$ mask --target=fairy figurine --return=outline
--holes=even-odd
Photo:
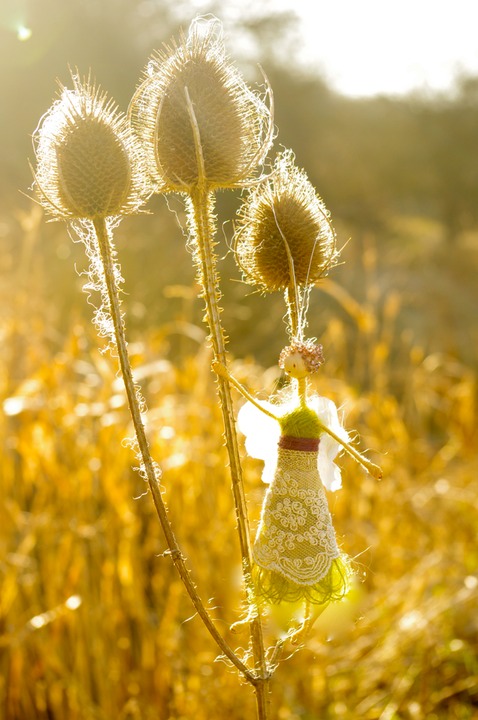
[[[265,461],[263,480],[269,483],[253,548],[253,577],[258,600],[271,604],[304,601],[309,605],[324,606],[347,595],[352,574],[349,559],[338,547],[325,492],[341,488],[341,471],[334,461],[342,447],[377,478],[381,477],[381,470],[350,445],[348,435],[339,422],[337,408],[331,400],[308,393],[308,379],[323,363],[322,347],[312,341],[292,341],[280,354],[279,365],[292,380],[294,392],[290,400],[284,405],[258,401],[221,365],[215,364],[215,370],[229,379],[248,401],[239,412],[238,427],[246,435],[246,449],[249,455]]]

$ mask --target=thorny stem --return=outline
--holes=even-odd
[[[160,488],[160,471],[151,456],[144,426],[141,416],[141,412],[128,354],[124,323],[120,308],[120,303],[114,273],[114,263],[111,242],[105,219],[101,218],[93,221],[102,262],[111,316],[113,324],[118,355],[130,411],[135,431],[141,459],[156,510],[168,547],[168,552],[178,572],[196,611],[211,635],[224,654],[252,685],[257,684],[257,676],[238,657],[217,630],[196,589],[173,531]]]
[[[218,388],[224,423],[226,444],[228,450],[233,493],[243,567],[243,572],[249,604],[252,610],[250,624],[250,629],[256,676],[255,685],[258,719],[265,720],[269,717],[269,674],[266,661],[262,625],[252,582],[252,557],[249,524],[234,417],[234,412],[228,376],[218,374]],[[208,190],[206,182],[198,184],[190,193],[191,212],[189,220],[192,225],[192,234],[195,240],[200,282],[203,288],[203,293],[206,309],[206,318],[210,331],[210,337],[214,354],[214,360],[226,367],[225,339],[220,318],[218,280],[216,268],[216,256],[213,249],[213,228],[212,195]]]
[[[294,283],[286,288],[284,292],[286,305],[288,312],[290,334],[292,339],[298,339],[302,328],[300,326],[300,299],[298,296],[298,291]]]

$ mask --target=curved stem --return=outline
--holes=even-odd
[[[252,685],[257,682],[256,676],[237,656],[217,630],[196,589],[173,531],[162,496],[160,488],[160,469],[154,462],[151,456],[144,426],[141,416],[140,405],[132,373],[125,334],[125,327],[120,308],[120,302],[114,272],[114,263],[111,242],[105,219],[101,218],[93,221],[103,267],[109,307],[113,324],[118,356],[141,459],[156,510],[168,547],[168,551],[192,602],[196,611],[209,632],[224,654]]]
[[[258,716],[259,720],[266,720],[269,716],[269,674],[266,660],[261,619],[255,596],[252,580],[252,558],[249,523],[234,417],[234,412],[228,376],[218,374],[218,388],[224,423],[225,436],[228,453],[239,540],[248,601],[251,609],[250,632],[257,679],[255,686]],[[199,183],[190,193],[190,207],[189,220],[195,244],[196,257],[206,310],[206,318],[210,332],[210,338],[214,354],[214,360],[226,368],[225,338],[220,319],[220,310],[219,303],[220,295],[213,241],[214,227],[212,207],[213,197],[205,183]]]

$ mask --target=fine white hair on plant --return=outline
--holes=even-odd
[[[137,211],[152,191],[146,174],[143,150],[130,128],[125,115],[119,111],[114,101],[88,78],[82,80],[76,72],[71,74],[73,89],[68,88],[60,83],[59,96],[42,118],[33,135],[33,142],[37,165],[35,172],[35,184],[38,200],[54,219],[75,219],[79,220],[123,216]]]
[[[150,175],[160,192],[187,192],[204,181],[210,189],[239,187],[252,181],[257,168],[265,159],[273,138],[273,123],[272,112],[258,93],[250,89],[239,72],[226,56],[221,23],[213,16],[196,18],[191,24],[187,37],[181,35],[179,42],[174,41],[163,50],[154,54],[148,62],[144,76],[130,104],[129,115],[133,127],[145,149]]]

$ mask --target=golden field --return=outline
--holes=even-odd
[[[36,209],[12,220],[2,256],[0,389],[2,461],[0,472],[0,718],[7,720],[242,720],[255,717],[253,693],[224,662],[216,661],[217,650],[193,611],[171,564],[146,486],[134,469],[135,459],[126,439],[133,435],[115,362],[96,337],[73,265],[81,262],[81,246],[65,252],[66,229],[59,225],[45,226]],[[390,254],[389,280],[384,284],[379,240],[370,238],[357,248],[352,241],[343,252],[344,267],[335,269],[320,291],[308,317],[311,327],[318,323],[327,361],[316,382],[317,391],[333,399],[343,410],[346,427],[357,432],[357,442],[385,471],[381,483],[372,479],[346,457],[341,457],[345,487],[328,498],[342,548],[355,559],[357,581],[349,601],[326,611],[302,649],[289,648],[272,681],[272,718],[283,720],[421,720],[471,720],[478,717],[478,560],[476,367],[469,359],[477,328],[447,326],[429,285],[422,290],[435,340],[429,342],[406,316],[406,287],[389,281],[406,260]],[[175,298],[174,313],[158,322],[138,307],[139,277],[129,268],[141,262],[124,240],[136,221],[130,219],[119,237],[118,249],[126,277],[124,301],[133,363],[149,409],[147,427],[154,455],[162,467],[164,492],[176,532],[202,597],[233,648],[248,645],[247,632],[232,635],[228,628],[241,617],[240,559],[222,430],[207,344],[191,274],[181,286],[170,285],[163,258],[157,266],[157,296]],[[248,340],[280,348],[286,343],[280,298],[255,298],[265,309],[247,325]],[[232,351],[239,344],[231,334],[232,367],[238,379],[263,397],[272,392],[279,374],[271,360],[263,366],[247,351],[243,360]],[[257,525],[264,488],[260,481],[261,464],[243,455],[252,531]],[[57,247],[56,262],[41,261],[44,241]],[[249,297],[227,309],[224,318],[240,317]],[[424,237],[425,229],[416,221],[398,231]],[[364,278],[364,289],[339,284],[356,273]],[[176,229],[174,256],[189,259]],[[448,340],[459,331],[471,342],[450,347]],[[462,270],[477,261],[471,245]]]

